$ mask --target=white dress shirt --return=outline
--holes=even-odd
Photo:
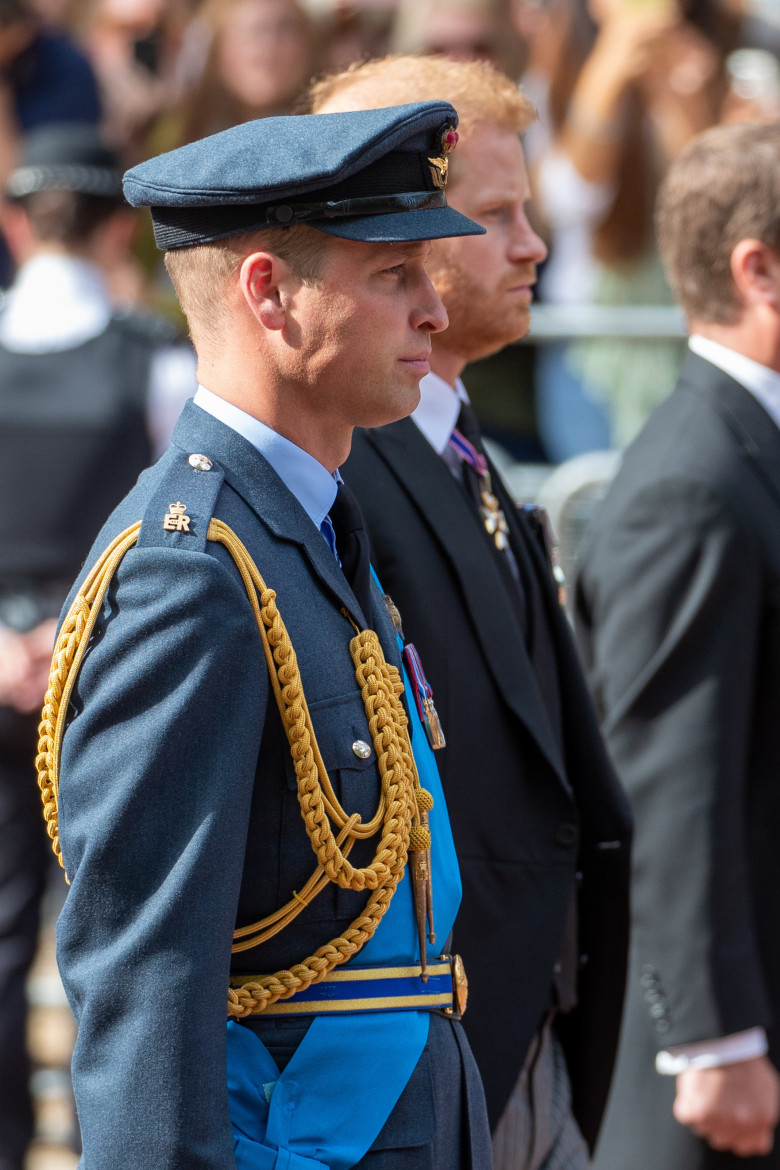
[[[59,352],[74,348],[96,337],[106,329],[115,310],[110,298],[104,277],[99,268],[85,261],[62,253],[44,252],[34,257],[22,266],[3,300],[0,315],[0,343],[13,352],[29,354]],[[160,347],[152,356],[147,401],[147,425],[155,458],[167,448],[175,422],[187,398],[192,397],[197,386],[195,356],[185,345]]]
[[[765,1055],[769,1051],[764,1027],[755,1027],[726,1037],[674,1047],[658,1053],[656,1059],[656,1070],[663,1075],[676,1075],[688,1068],[708,1068],[722,1066]],[[692,351],[729,375],[746,388],[764,407],[776,425],[780,426],[780,374],[721,344],[694,333],[689,340],[689,346]]]
[[[338,471],[332,474],[313,456],[238,407],[199,385],[193,401],[196,405],[240,434],[262,454],[288,489],[300,503],[316,527],[320,530],[335,500],[341,478]],[[331,543],[323,533],[326,543]]]
[[[410,417],[437,453],[441,456],[447,450],[449,441],[456,424],[462,402],[470,402],[463,382],[458,378],[454,388],[437,374],[430,372],[421,379],[420,386],[421,399],[417,407]]]
[[[454,476],[460,480],[463,474],[461,457],[448,444],[455,427],[462,402],[469,403],[469,398],[463,382],[458,378],[454,388],[437,374],[432,372],[422,378],[420,385],[421,398],[417,407],[410,417],[431,446],[443,459]]]
[[[720,369],[742,385],[759,401],[778,427],[780,427],[780,373],[701,335],[693,334],[689,340],[689,346],[692,351]]]

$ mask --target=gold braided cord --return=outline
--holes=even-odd
[[[47,831],[60,866],[64,869],[59,837],[58,818],[59,763],[62,740],[70,696],[107,590],[119,564],[128,550],[136,543],[141,526],[139,521],[119,535],[107,548],[89,573],[64,619],[55,644],[48,686],[42,711],[36,767]]]
[[[329,880],[319,864],[300,892],[293,890],[293,899],[265,919],[235,930],[233,934],[234,942],[231,949],[233,954],[256,948],[279,933],[295,919],[316,897],[327,885]],[[337,842],[348,854],[357,838],[347,839],[352,825],[361,818],[355,813],[338,835]]]
[[[345,889],[373,891],[363,914],[353,922],[343,937],[335,939],[290,971],[277,973],[229,990],[229,1015],[242,1016],[261,1012],[266,1005],[299,992],[354,955],[375,932],[406,866],[409,836],[414,822],[420,824],[417,797],[419,783],[409,740],[406,716],[399,698],[403,688],[397,669],[386,663],[374,631],[359,631],[349,644],[377,757],[382,795],[371,829],[381,818],[382,835],[372,864],[359,869],[348,863],[348,851],[334,835],[330,822],[343,832],[351,821],[336,799],[317,744],[303,690],[295,652],[275,603],[275,592],[267,588],[243,544],[221,521],[211,520],[208,536],[226,546],[242,575],[261,633],[271,682],[288,739],[298,782],[298,798],[307,833],[319,864],[304,893],[283,908],[284,926],[324,885],[323,877]],[[257,931],[256,936],[233,945],[247,950],[283,927],[272,917],[240,932]],[[357,838],[357,824],[347,831],[352,839]]]
[[[400,698],[404,688],[397,670],[385,661],[381,646],[373,630],[357,631],[349,646],[377,758],[382,793],[374,816],[364,824],[357,814],[347,815],[337,799],[318,746],[303,688],[295,651],[276,604],[276,593],[267,587],[244,545],[226,524],[212,518],[207,538],[226,547],[239,570],[260,632],[272,687],[290,748],[296,774],[301,814],[318,864],[302,890],[270,917],[235,931],[234,952],[254,948],[286,927],[330,882],[346,889],[371,892],[364,910],[343,934],[288,971],[280,971],[228,991],[228,1014],[237,1018],[261,1012],[265,1007],[305,989],[358,952],[376,930],[403,875],[410,846],[429,847],[430,838],[420,818],[430,806],[431,796],[420,788],[409,737],[406,716]],[[140,522],[119,535],[103,553],[84,582],[63,623],[57,642],[41,721],[37,767],[46,823],[56,856],[63,867],[58,828],[58,770],[68,702],[108,588],[122,558],[138,540]],[[381,832],[373,862],[363,867],[353,867],[347,858],[355,842]]]

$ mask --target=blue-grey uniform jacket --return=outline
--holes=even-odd
[[[270,687],[256,623],[237,570],[226,549],[205,539],[209,520],[216,515],[238,534],[276,597],[296,652],[322,756],[343,806],[370,818],[377,807],[379,783],[375,754],[359,759],[351,745],[371,737],[349,650],[353,629],[343,611],[376,630],[388,661],[401,662],[381,594],[374,588],[372,613],[364,615],[323,536],[263,457],[235,431],[188,403],[167,454],[147,472],[106,524],[88,559],[85,572],[115,535],[142,518],[141,535],[118,569],[74,692],[62,754],[59,797],[62,852],[72,885],[58,925],[58,961],[80,1027],[72,1071],[84,1143],[84,1170],[229,1170],[234,1164],[225,1075],[226,992],[231,972],[271,973],[300,961],[348,927],[368,897],[330,885],[290,926],[258,950],[230,956],[233,929],[271,914],[304,885],[317,864],[299,810],[291,758]],[[405,1103],[403,1126],[385,1145],[424,1144],[444,1120],[419,1088]],[[439,1082],[455,1100],[475,1075],[460,1036],[435,1057]],[[190,532],[167,532],[162,521],[173,503],[185,504]],[[474,1155],[409,1163],[439,1168],[482,1164]],[[350,859],[360,865],[373,855],[374,842],[358,843]],[[212,471],[196,471],[187,460],[195,452],[213,460]],[[429,1041],[454,1026],[437,1016]],[[389,1161],[370,1161],[371,1166],[407,1165],[388,1149]],[[415,1116],[414,1101],[427,1101],[425,1118]]]

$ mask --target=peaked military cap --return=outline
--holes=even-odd
[[[447,205],[445,193],[449,153],[457,143],[457,113],[447,102],[435,101],[368,111],[275,117],[247,122],[137,165],[124,175],[125,196],[134,207],[150,206],[158,248],[168,250],[204,243],[241,233],[304,223],[332,236],[368,242],[397,242],[481,233],[485,230]]]
[[[41,190],[63,190],[115,199],[121,203],[122,191],[122,173],[117,157],[104,143],[95,127],[84,123],[64,123],[44,126],[30,132],[24,139],[20,164],[8,177],[4,191],[9,199],[20,199]]]

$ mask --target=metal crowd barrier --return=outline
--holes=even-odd
[[[684,338],[686,334],[685,317],[676,305],[557,305],[540,303],[531,307],[531,333],[517,344],[529,344],[594,337],[606,337],[667,340]]]

